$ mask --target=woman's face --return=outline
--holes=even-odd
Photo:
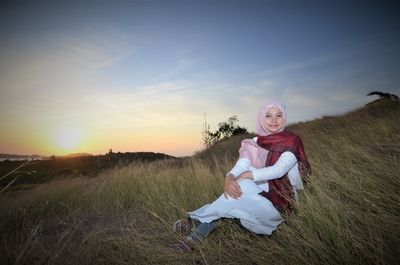
[[[272,107],[267,110],[266,115],[265,123],[265,127],[270,133],[274,133],[279,132],[283,130],[285,121],[284,120],[284,116],[282,112],[279,108],[273,107]]]

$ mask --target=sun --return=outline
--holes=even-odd
[[[62,149],[66,151],[71,150],[77,147],[80,143],[81,139],[81,135],[80,131],[76,128],[59,128],[59,129],[55,131],[54,139],[57,146]]]

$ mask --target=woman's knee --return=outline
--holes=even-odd
[[[261,192],[262,191],[254,181],[255,180],[245,179],[241,181],[240,180],[239,185],[240,187],[242,192],[248,194],[257,194]]]

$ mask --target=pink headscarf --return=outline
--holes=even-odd
[[[274,107],[279,109],[283,114],[284,121],[284,125],[282,129],[279,131],[283,131],[286,125],[287,119],[287,115],[286,110],[284,104],[281,103],[275,100],[267,100],[261,107],[259,111],[259,113],[256,125],[256,130],[258,134],[258,135],[265,136],[271,134],[265,127],[266,114],[269,109]]]
[[[246,139],[241,142],[241,147],[239,150],[240,158],[246,158],[250,160],[253,167],[257,168],[261,168],[265,166],[265,162],[268,154],[267,150],[261,147],[252,139]],[[268,100],[261,106],[256,123],[256,130],[259,136],[266,136],[272,134],[265,127],[266,114],[269,109],[273,107],[278,108],[283,114],[284,122],[284,126],[280,131],[284,130],[287,120],[287,115],[285,107],[283,104],[275,100]]]

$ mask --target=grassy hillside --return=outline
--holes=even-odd
[[[195,209],[219,196],[223,189],[223,177],[234,163],[240,143],[240,137],[225,141],[188,159],[158,161],[146,164],[137,163],[103,172],[96,178],[75,178],[71,180],[60,180],[39,185],[33,190],[2,193],[0,199],[0,264],[397,264],[400,233],[400,180],[398,176],[400,160],[400,106],[392,102],[378,101],[363,108],[341,116],[331,116],[304,123],[292,125],[290,129],[301,135],[314,172],[308,181],[296,214],[292,216],[269,237],[258,236],[244,230],[234,220],[223,220],[216,231],[190,254],[181,254],[170,250],[169,245],[180,237],[171,231],[171,226],[176,219],[184,217],[186,211]]]

